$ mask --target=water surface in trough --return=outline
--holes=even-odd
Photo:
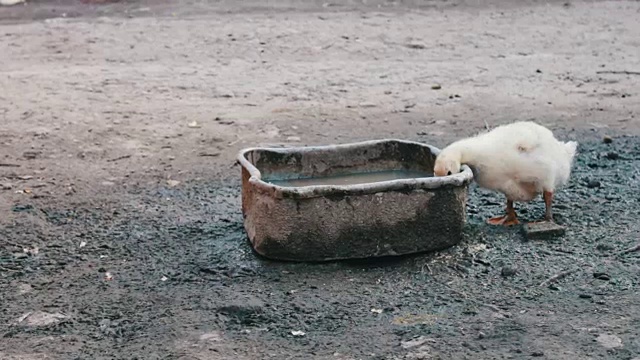
[[[362,184],[404,179],[425,178],[434,176],[432,174],[424,171],[406,170],[390,170],[388,171],[383,171],[360,173],[354,173],[325,177],[303,178],[280,180],[273,180],[267,179],[264,181],[277,185],[285,187],[299,187],[306,186],[329,185],[333,186]]]

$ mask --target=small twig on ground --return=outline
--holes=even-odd
[[[502,314],[504,314],[503,310],[502,310],[498,307],[494,305],[486,303],[477,303],[480,305],[488,308],[494,311],[495,312]]]
[[[486,130],[489,131],[490,129],[490,127],[486,120],[483,120],[485,125]]]
[[[542,282],[539,286],[542,287],[546,286],[570,275],[574,273],[579,271],[582,267],[581,266],[568,270],[564,271],[553,276]]]
[[[474,304],[478,306],[482,306],[492,310],[493,311],[503,316],[508,317],[509,313],[501,309],[497,306],[492,304],[484,303],[475,299],[471,298],[468,297],[464,292],[456,290],[445,284],[446,288],[453,293],[458,295],[464,298],[464,300],[469,301]]]
[[[18,164],[4,163],[0,163],[0,167],[20,167],[22,166]]]
[[[129,158],[132,156],[130,155],[124,155],[116,158],[105,160],[108,162],[113,162]]]
[[[447,285],[445,285],[451,292],[460,296],[464,298],[464,299],[468,299],[467,295],[464,292],[456,290]]]
[[[430,275],[431,273],[432,275],[432,271],[429,265],[430,264],[425,263],[421,268],[421,273],[424,274],[424,272],[425,266],[428,271]]]
[[[558,252],[568,254],[574,254],[575,252],[569,249],[558,248],[554,248],[551,250]]]
[[[621,255],[627,254],[633,252],[640,251],[640,243],[636,244],[636,245],[622,251],[617,254],[618,256]]]
[[[622,70],[618,71],[598,71],[595,73],[600,74],[612,74],[631,75],[640,75],[640,72],[638,71],[633,71]]]
[[[221,154],[218,152],[201,152],[197,154],[199,155],[197,156],[202,157],[217,157]]]
[[[245,139],[243,138],[245,137],[241,137],[237,135],[236,134],[237,138],[235,141],[233,141],[228,143],[228,146],[230,146],[234,145],[239,142]]]
[[[540,287],[548,286],[549,284],[554,283],[566,277],[579,271],[584,267],[590,268],[594,266],[583,263],[582,265],[576,267],[559,273],[555,275],[540,283]],[[613,256],[619,256],[630,253],[640,251],[640,242],[634,246],[619,252]],[[571,257],[574,261],[579,261],[577,258]]]

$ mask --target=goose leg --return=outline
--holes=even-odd
[[[506,213],[504,216],[496,217],[487,220],[487,223],[494,225],[499,225],[508,226],[515,225],[519,224],[515,210],[513,206],[513,201],[507,199],[507,204]]]
[[[545,221],[553,222],[552,205],[553,196],[553,192],[545,191],[544,190],[543,196],[545,204]]]
[[[552,210],[553,192],[548,191],[544,191],[543,193],[543,197],[545,204],[545,215],[543,220],[532,222],[532,224],[540,223],[544,223],[548,222],[555,223],[553,216]]]

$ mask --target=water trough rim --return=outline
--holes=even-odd
[[[468,166],[462,165],[460,173],[442,177],[437,177],[390,180],[372,183],[344,185],[318,185],[294,187],[285,187],[263,181],[259,170],[245,156],[252,151],[269,151],[283,153],[299,153],[320,151],[349,149],[374,146],[383,143],[398,143],[411,144],[429,148],[432,153],[437,156],[441,150],[431,145],[415,141],[396,139],[379,139],[351,143],[341,144],[288,147],[279,148],[273,147],[254,147],[242,149],[237,156],[237,162],[250,173],[249,182],[258,190],[270,193],[279,198],[286,197],[299,198],[311,198],[336,195],[359,195],[390,191],[408,191],[421,189],[432,190],[447,186],[461,187],[471,182],[474,175]]]

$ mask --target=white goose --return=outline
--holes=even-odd
[[[488,223],[495,225],[514,225],[519,223],[513,205],[514,201],[529,202],[542,193],[546,208],[545,221],[553,221],[551,206],[554,192],[568,181],[578,144],[574,141],[564,142],[558,141],[550,130],[533,122],[517,122],[511,124],[500,126],[488,132],[469,138],[457,141],[443,149],[436,159],[434,170],[435,176],[446,176],[459,172],[461,164],[467,164],[472,170],[477,183],[482,187],[500,192],[506,195],[507,200],[506,215],[489,219]]]

